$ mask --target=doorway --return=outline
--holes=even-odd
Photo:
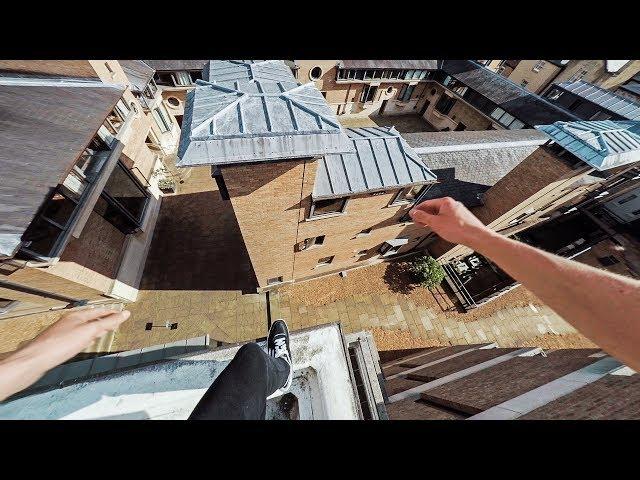
[[[383,115],[383,114],[388,102],[388,99],[384,99],[382,103],[380,108],[378,112],[378,115]]]

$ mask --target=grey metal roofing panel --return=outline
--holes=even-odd
[[[355,152],[350,154],[326,155],[319,161],[313,193],[315,199],[338,197],[360,193],[390,189],[409,185],[431,183],[435,181],[436,177],[393,127],[380,127],[376,128],[363,128],[345,129],[354,145]]]
[[[20,245],[21,237],[53,187],[62,182],[76,160],[122,95],[125,87],[94,81],[51,80],[2,77],[0,81],[0,109],[2,113],[0,121],[0,225],[0,258],[13,256]]]
[[[603,107],[609,111],[629,120],[640,120],[640,104],[634,102],[626,98],[599,87],[583,81],[575,81],[573,82],[565,82],[555,85],[555,86],[572,93],[584,99]]]
[[[486,191],[536,150],[539,144],[529,144],[525,142],[509,147],[503,147],[504,143],[496,142],[493,148],[471,149],[440,151],[419,155],[438,178],[438,183],[434,185],[427,191],[425,199],[449,196],[461,202],[469,207],[481,205],[479,195]],[[449,133],[465,133],[463,132],[445,132]]]
[[[551,125],[545,125],[536,127],[568,151],[598,170],[605,170],[640,161],[640,121],[608,121],[557,122]]]
[[[369,68],[374,69],[388,68],[395,69],[419,69],[436,70],[438,67],[438,60],[340,60],[339,64],[342,68],[363,69]]]
[[[257,162],[291,158],[313,157],[331,153],[344,153],[353,151],[352,145],[325,99],[312,82],[300,86],[283,61],[210,61],[203,74],[210,81],[197,81],[194,89],[187,94],[181,137],[178,153],[180,159],[177,165],[181,167],[196,165],[220,165],[242,162]]]
[[[204,66],[209,60],[144,60],[145,63],[157,71],[173,71],[196,70],[202,70]]]
[[[131,90],[135,92],[142,92],[148,83],[153,77],[155,72],[154,69],[141,60],[119,60],[119,63],[128,79],[131,84]]]
[[[549,123],[556,121],[565,121],[580,120],[576,116],[569,112],[516,84],[510,80],[470,60],[443,60],[442,70],[447,74],[457,79],[523,122],[532,126]]]

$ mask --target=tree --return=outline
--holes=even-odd
[[[442,281],[444,279],[445,273],[441,265],[432,257],[424,255],[414,259],[410,267],[410,270],[415,280],[415,281],[428,288],[433,288],[439,285]]]

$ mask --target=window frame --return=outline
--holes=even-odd
[[[425,190],[427,186],[426,184],[418,184],[416,185],[411,185],[403,188],[399,190],[393,198],[389,205],[390,206],[406,205],[415,203],[415,202]],[[406,197],[409,192],[415,188],[419,188],[413,200],[407,200]],[[401,199],[398,198],[402,195]]]
[[[315,267],[313,268],[319,268],[327,266],[332,264],[335,258],[335,255],[328,255],[330,256],[323,257],[318,259]],[[323,260],[328,260],[324,262],[320,262]]]
[[[326,199],[313,200],[310,207],[310,211],[307,220],[311,220],[329,217],[342,215],[345,213],[348,202],[350,197],[346,196],[345,197],[341,197]],[[315,214],[316,207],[316,203],[321,201],[325,201],[328,200],[342,200],[343,202],[340,211],[333,212],[321,214]]]
[[[304,247],[302,250],[308,250],[310,249],[319,248],[323,246],[326,239],[326,235],[322,234],[324,235],[320,235],[313,237],[306,238],[302,243]],[[320,243],[317,239],[321,239]]]
[[[173,128],[173,124],[166,109],[162,103],[156,107],[152,109],[152,114],[154,118],[156,124],[162,133],[170,132]],[[164,113],[162,110],[164,107]],[[160,121],[158,120],[160,117]]]

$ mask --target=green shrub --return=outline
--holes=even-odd
[[[410,270],[415,281],[428,288],[432,288],[440,285],[445,275],[443,268],[435,259],[429,256],[420,256],[413,260],[411,265]]]

